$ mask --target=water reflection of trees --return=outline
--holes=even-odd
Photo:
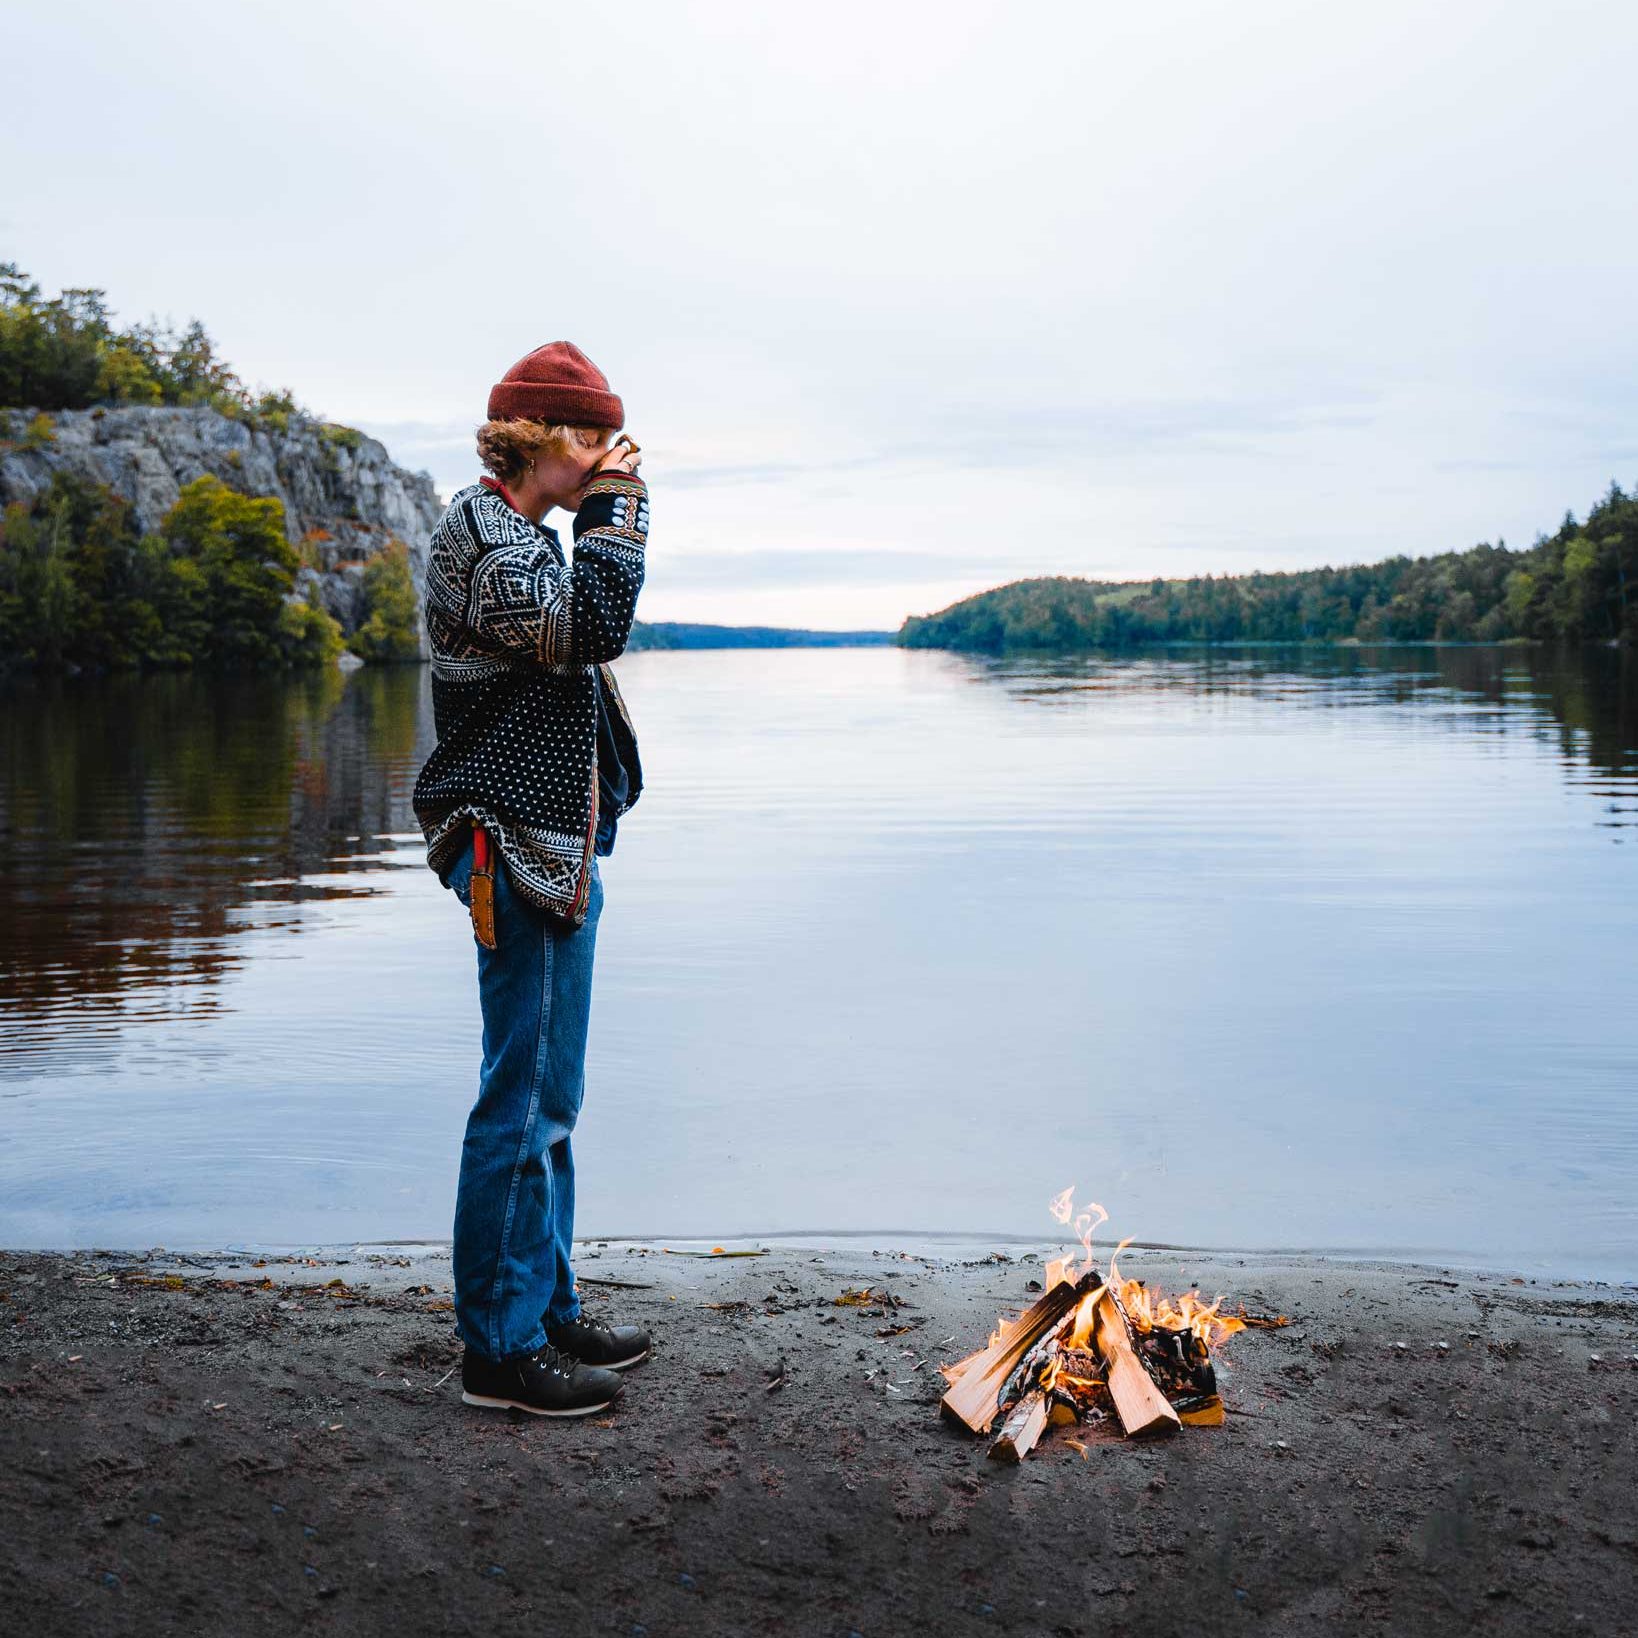
[[[1182,647],[1059,657],[961,658],[976,677],[1002,682],[1017,695],[1057,699],[1092,688],[1175,690],[1198,694],[1245,693],[1332,708],[1387,703],[1415,704],[1421,713],[1436,713],[1442,703],[1460,707],[1463,732],[1484,731],[1472,708],[1489,705],[1495,732],[1529,731],[1554,744],[1565,764],[1620,779],[1638,778],[1638,655],[1627,649],[1601,647],[1371,646],[1326,648],[1245,645],[1212,648]]]
[[[21,681],[0,694],[0,1014],[8,1038],[0,1062],[25,1046],[32,1058],[72,1008],[76,1035],[95,1034],[96,1011],[126,1016],[135,991],[154,1009],[210,1008],[215,983],[236,965],[238,940],[247,924],[299,926],[299,901],[375,890],[369,874],[384,867],[385,837],[416,829],[408,800],[430,727],[422,668],[213,678],[191,674]]]

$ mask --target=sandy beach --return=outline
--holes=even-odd
[[[996,1318],[1026,1304],[1039,1253],[942,1254],[796,1245],[741,1259],[678,1255],[656,1246],[606,1242],[582,1248],[579,1270],[588,1309],[652,1326],[657,1347],[609,1416],[557,1424],[462,1407],[445,1248],[366,1249],[262,1258],[109,1253],[0,1255],[0,1471],[6,1535],[0,1578],[9,1629],[21,1633],[438,1633],[519,1627],[553,1633],[1017,1634],[1631,1632],[1638,1563],[1638,1290],[1426,1268],[1162,1252],[1128,1254],[1125,1271],[1291,1316],[1288,1328],[1237,1335],[1219,1355],[1228,1424],[1145,1445],[1082,1429],[1083,1454],[1055,1434],[1018,1468],[986,1460],[984,1443],[940,1421],[938,1365],[980,1344]],[[836,1297],[867,1285],[891,1301],[840,1307]]]

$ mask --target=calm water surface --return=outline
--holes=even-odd
[[[576,1138],[582,1232],[685,1237],[797,1232],[1047,1234],[1046,1199],[1068,1183],[1104,1202],[1119,1233],[1188,1244],[1380,1252],[1638,1278],[1638,677],[1619,654],[1466,649],[1304,653],[1249,649],[1056,662],[998,662],[887,650],[635,654],[619,662],[650,784],[608,860],[586,1107]],[[427,677],[414,670],[240,682],[170,677],[14,685],[0,697],[0,1244],[169,1247],[445,1237],[479,1048],[473,950],[461,908],[425,868],[407,797],[432,735]]]

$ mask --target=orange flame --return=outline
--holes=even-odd
[[[1127,1236],[1109,1256],[1105,1283],[1120,1305],[1134,1331],[1189,1331],[1209,1349],[1246,1327],[1242,1319],[1220,1313],[1223,1296],[1205,1303],[1196,1287],[1175,1299],[1158,1289],[1152,1290],[1140,1280],[1120,1275],[1117,1259],[1132,1242]],[[1084,1266],[1073,1268],[1071,1258],[1055,1259],[1047,1264],[1048,1289],[1059,1279],[1077,1279],[1096,1264],[1091,1251],[1091,1233],[1107,1219],[1107,1212],[1094,1202],[1078,1215],[1073,1212],[1073,1187],[1053,1198],[1049,1208],[1058,1223],[1072,1223],[1084,1253]],[[1098,1292],[1082,1298],[1068,1331],[1068,1347],[1083,1350],[1091,1345]]]
[[[985,1344],[986,1349],[993,1348],[1002,1342],[1017,1326],[1017,1317],[1010,1319],[999,1319]]]
[[[1092,1292],[1081,1299],[1070,1325],[1067,1338],[1067,1346],[1072,1349],[1083,1350],[1092,1346],[1097,1301],[1102,1290]]]
[[[1108,1214],[1101,1205],[1091,1201],[1079,1214],[1075,1211],[1073,1199],[1074,1189],[1072,1184],[1049,1202],[1049,1210],[1056,1221],[1071,1228],[1081,1245],[1082,1259],[1078,1267],[1071,1257],[1052,1259],[1046,1264],[1046,1288],[1050,1289],[1061,1280],[1076,1281],[1096,1265],[1091,1241],[1095,1230],[1108,1220]]]

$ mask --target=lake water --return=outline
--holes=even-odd
[[[1052,1236],[1046,1201],[1068,1184],[1110,1209],[1110,1230],[1152,1242],[1401,1255],[1627,1279],[1638,1277],[1638,667],[1617,654],[1433,648],[1348,651],[1218,650],[1043,663],[884,650],[642,653],[618,662],[649,781],[607,861],[585,1110],[576,1138],[582,1233],[688,1238],[807,1234]],[[479,1059],[474,957],[464,913],[426,869],[407,798],[432,734],[427,674],[416,669],[242,682],[180,676],[12,685],[0,702],[0,1243],[12,1246],[287,1245],[447,1237],[459,1143]]]

